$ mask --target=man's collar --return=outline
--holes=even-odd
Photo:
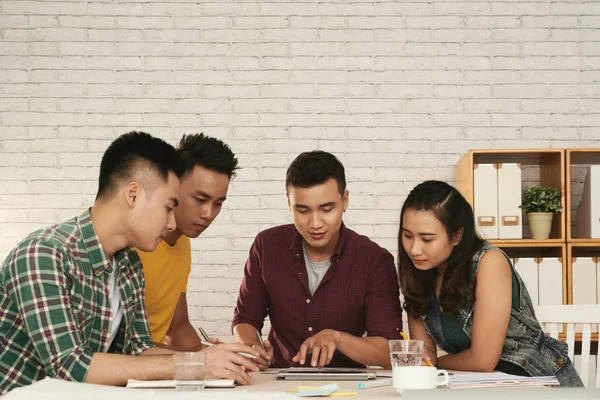
[[[338,262],[347,244],[347,229],[342,221],[340,228],[338,239],[334,252],[331,257],[332,259],[335,258],[336,262]],[[302,253],[302,240],[304,240],[296,228],[294,235],[290,244],[290,249],[295,257],[299,259]]]
[[[106,268],[106,266],[111,264],[107,258],[103,247],[98,236],[92,221],[90,210],[88,207],[82,214],[77,217],[77,223],[81,232],[84,244],[93,269]]]

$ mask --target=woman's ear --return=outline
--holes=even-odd
[[[452,241],[452,245],[455,246],[459,244],[462,240],[464,231],[464,229],[462,226],[453,236]]]

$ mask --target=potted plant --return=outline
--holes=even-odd
[[[548,239],[550,235],[553,214],[562,212],[561,199],[561,193],[559,189],[546,186],[542,184],[538,186],[529,187],[522,189],[522,203],[520,207],[527,215],[531,232],[534,239]]]

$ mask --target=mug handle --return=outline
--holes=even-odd
[[[449,375],[447,371],[442,369],[438,369],[437,371],[438,377],[438,386],[447,386],[449,383]],[[440,381],[440,374],[444,376],[443,377],[442,381]]]

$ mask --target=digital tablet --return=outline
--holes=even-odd
[[[291,368],[280,370],[277,375],[278,379],[301,381],[314,380],[333,380],[337,381],[342,380],[361,380],[376,379],[376,373],[365,369],[347,368],[328,368],[294,367]]]

